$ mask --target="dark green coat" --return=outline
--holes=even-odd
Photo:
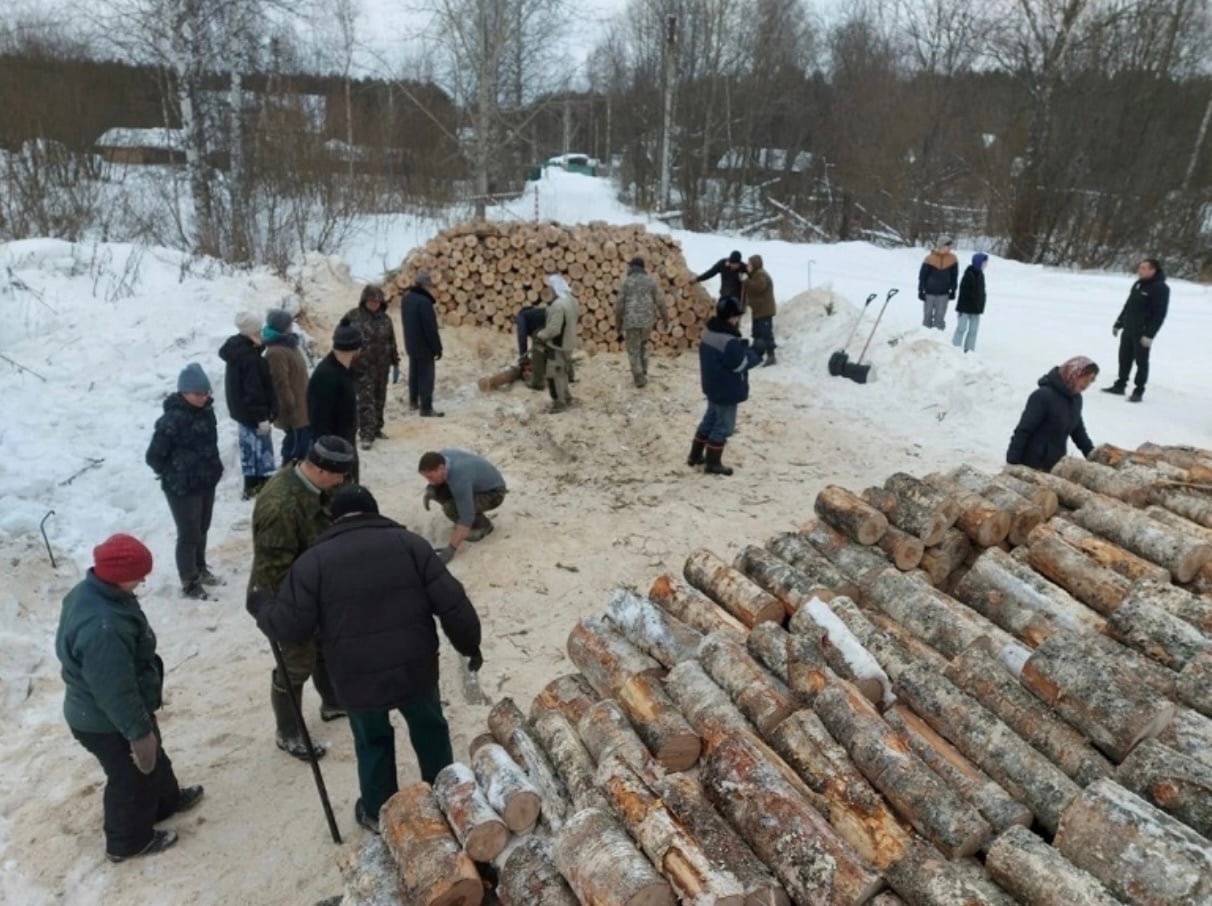
[[[164,413],[156,422],[152,439],[144,458],[160,480],[165,492],[180,497],[202,494],[213,489],[222,475],[223,468],[218,448],[216,419],[212,400],[202,407],[196,407],[187,402],[179,392],[166,397],[163,405]]]
[[[331,523],[326,497],[309,486],[295,466],[281,469],[273,475],[257,495],[253,515],[253,561],[248,590],[261,589],[276,591],[294,562]]]
[[[163,665],[156,653],[156,638],[135,595],[98,579],[90,568],[86,578],[64,598],[56,640],[56,653],[62,665],[61,674],[66,686],[63,714],[72,730],[95,733],[120,733],[128,740],[139,739],[153,730],[152,715],[162,705]]]
[[[352,369],[355,374],[385,372],[392,366],[399,364],[400,360],[393,323],[384,303],[378,311],[373,313],[363,303],[356,308],[350,310],[345,317],[355,326],[361,330],[364,338],[364,345],[359,356]]]

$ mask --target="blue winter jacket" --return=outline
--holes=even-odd
[[[740,330],[719,317],[710,319],[700,339],[700,365],[702,389],[709,402],[724,405],[733,405],[746,401],[749,395],[748,370],[761,362],[761,355],[749,346],[749,341],[741,337]]]

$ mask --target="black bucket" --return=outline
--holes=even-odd
[[[828,360],[828,370],[830,375],[834,376],[838,376],[842,375],[848,362],[848,356],[846,352],[840,350],[833,353]]]

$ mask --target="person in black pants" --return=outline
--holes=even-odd
[[[1168,312],[1169,290],[1160,262],[1155,257],[1141,260],[1137,270],[1138,279],[1133,285],[1121,312],[1113,326],[1113,336],[1123,333],[1120,338],[1118,379],[1111,385],[1102,389],[1105,393],[1124,395],[1134,362],[1136,366],[1135,387],[1128,401],[1141,402],[1149,374],[1149,357],[1154,339]]]
[[[409,362],[409,403],[411,410],[419,409],[422,417],[442,417],[444,413],[433,410],[433,397],[436,374],[435,362],[442,358],[443,352],[435,309],[435,300],[431,292],[432,281],[428,273],[422,272],[417,275],[413,286],[408,289],[401,302],[401,314],[405,346]]]
[[[207,536],[212,516],[216,486],[223,472],[217,439],[217,428],[209,379],[199,364],[191,362],[179,375],[176,392],[164,400],[164,413],[157,421],[144,459],[160,481],[176,526],[177,533],[176,564],[183,596],[201,600],[209,599],[205,587],[223,584],[206,564]]]

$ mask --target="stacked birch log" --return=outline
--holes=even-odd
[[[509,698],[491,709],[488,733],[472,743],[471,761],[394,796],[380,815],[386,846],[372,838],[350,857],[346,903],[427,906],[500,901],[507,906],[648,906],[652,904],[996,904],[1172,906],[1212,902],[1212,511],[1212,452],[1145,445],[1135,453],[1103,446],[1090,461],[1065,460],[1049,475],[1015,467],[989,475],[966,466],[918,478],[901,472],[860,493],[829,485],[816,496],[814,521],[725,561],[703,549],[688,556],[681,575],[662,574],[645,593],[621,588],[600,617],[580,620],[569,635],[568,654],[579,672],[551,680],[525,713]],[[478,881],[472,858],[499,868],[493,893]]]
[[[713,309],[711,298],[688,269],[679,244],[668,235],[650,234],[641,225],[615,226],[600,222],[569,226],[553,223],[471,221],[446,230],[409,253],[399,269],[384,282],[389,301],[399,297],[422,271],[429,272],[439,313],[443,324],[485,326],[512,333],[516,314],[526,305],[550,302],[553,296],[544,279],[547,274],[564,274],[580,305],[579,346],[588,352],[619,351],[614,313],[617,291],[631,257],[641,256],[662,293],[672,325],[667,331],[657,327],[652,338],[655,347],[680,352],[692,346]]]

